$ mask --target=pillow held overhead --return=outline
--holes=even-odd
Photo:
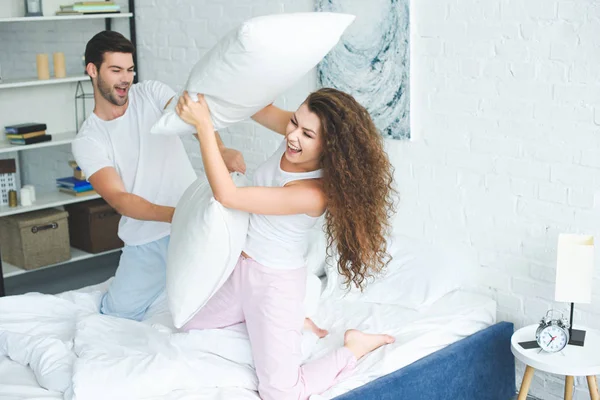
[[[354,21],[355,16],[347,14],[320,12],[278,14],[252,18],[225,36],[194,66],[184,88],[192,95],[200,93],[204,94],[211,113],[214,128],[218,130],[247,119],[274,100],[320,62],[323,57],[336,45],[344,31]],[[164,111],[162,116],[152,127],[151,132],[155,134],[185,134],[194,133],[195,129],[179,118],[174,110],[181,92]]]

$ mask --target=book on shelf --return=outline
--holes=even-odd
[[[115,5],[114,1],[110,1],[106,0],[108,1],[79,1],[74,3],[74,5],[97,6],[110,5]]]
[[[65,11],[70,12],[68,11],[80,12],[85,14],[90,13],[99,13],[116,12],[120,12],[120,6],[115,4],[97,5],[83,5],[73,4],[75,5],[60,6],[60,11],[64,12]]]
[[[97,11],[91,12],[85,11],[87,12],[74,12],[64,11],[66,12],[61,11],[57,11],[55,15],[59,16],[62,15],[66,16],[83,15],[92,15],[113,14],[118,14],[121,12],[119,11]]]
[[[57,179],[57,187],[60,189],[65,189],[69,191],[69,193],[78,193],[87,192],[93,190],[93,189],[92,185],[88,183],[83,185],[73,186],[71,186],[59,183]]]
[[[63,193],[69,194],[76,197],[91,195],[93,195],[97,194],[97,193],[94,189],[81,192],[78,192],[71,189],[61,187],[60,186],[59,191]]]
[[[87,187],[87,186],[91,187],[91,183],[89,181],[85,180],[76,179],[75,177],[71,176],[68,177],[58,178],[56,180],[57,185],[63,186],[69,188],[76,188]]]
[[[83,192],[91,190],[93,190],[93,188],[91,184],[89,185],[77,187],[70,187],[58,184],[57,183],[57,187],[60,189],[61,188],[67,189],[71,191],[79,193],[79,192]]]
[[[26,145],[40,143],[44,142],[51,141],[52,137],[52,135],[44,134],[46,135],[37,136],[29,138],[23,139],[12,139],[11,138],[10,143],[14,145]]]
[[[5,134],[24,134],[41,131],[45,131],[47,129],[47,125],[44,123],[24,123],[20,124],[12,125],[5,126]]]
[[[6,138],[9,139],[26,139],[34,137],[42,136],[46,134],[45,130],[41,131],[34,132],[21,134],[6,134]]]

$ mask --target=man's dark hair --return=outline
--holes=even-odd
[[[85,54],[85,64],[93,63],[99,71],[106,52],[113,52],[134,54],[135,50],[132,42],[119,33],[114,31],[102,31],[90,39],[86,45]]]

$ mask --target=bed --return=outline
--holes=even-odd
[[[172,326],[164,297],[158,299],[149,311],[147,319],[141,323],[99,315],[96,310],[105,284],[56,295],[29,294],[0,299],[0,399],[254,399],[258,399],[249,345],[243,324],[224,330],[211,330],[187,334],[177,333]],[[494,301],[484,296],[459,290],[451,293],[421,311],[391,305],[322,299],[315,320],[330,331],[330,336],[320,340],[310,333],[304,335],[303,350],[308,360],[342,344],[343,331],[349,326],[374,332],[382,331],[396,336],[396,343],[377,350],[360,361],[355,374],[310,400],[421,399],[509,399],[515,392],[514,362],[509,347],[512,324],[495,322],[496,306]]]

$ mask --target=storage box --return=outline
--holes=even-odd
[[[29,270],[69,260],[71,256],[68,231],[67,212],[55,209],[48,209],[5,217],[0,219],[0,243],[2,243],[2,260],[21,268]]]
[[[118,236],[118,226],[121,216],[107,203],[102,199],[98,199],[89,201],[67,205],[65,207],[69,214],[69,231],[71,246],[85,251],[91,253],[97,253],[123,247],[125,245]]]

